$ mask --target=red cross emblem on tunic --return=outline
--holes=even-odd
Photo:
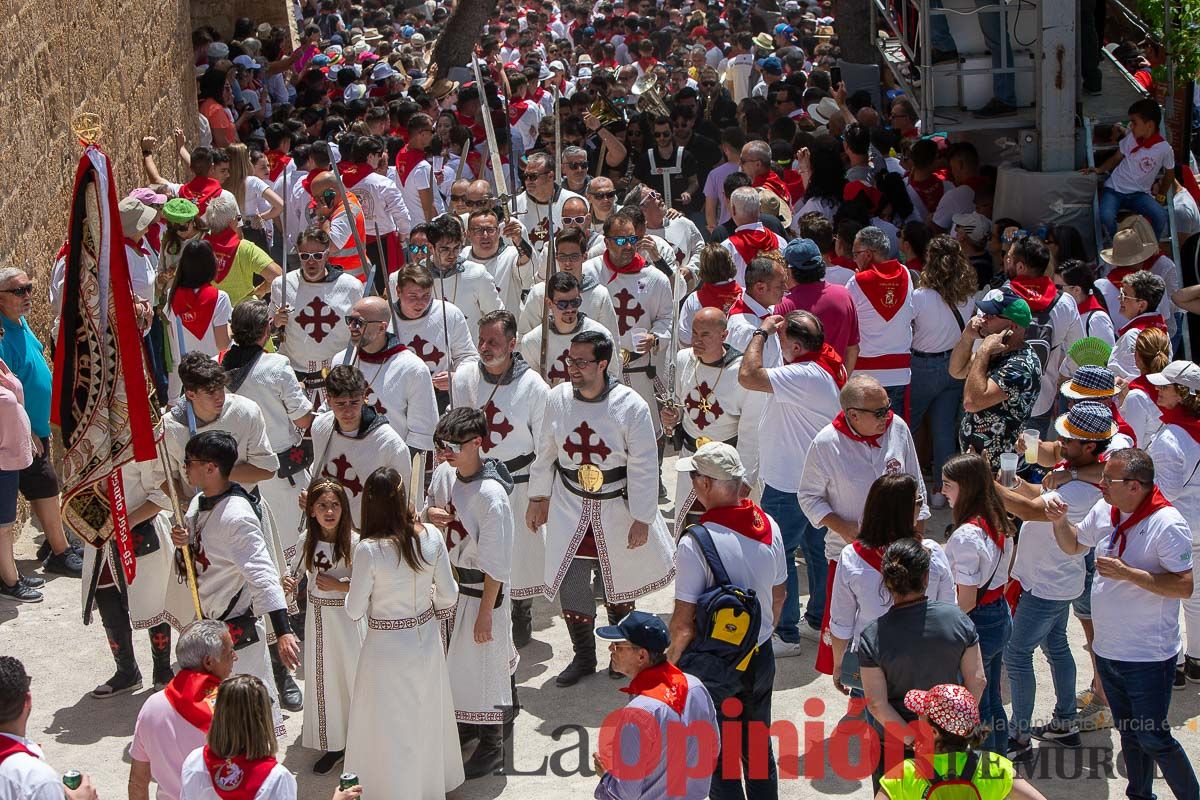
[[[168,633],[158,632],[151,635],[151,640],[153,649],[160,652],[167,649],[169,646],[171,637]]]
[[[714,423],[723,414],[723,410],[706,381],[702,381],[699,385],[689,392],[683,403],[689,411],[689,416],[701,430]]]
[[[329,463],[335,468],[336,473],[331,473],[328,466],[322,469],[322,474],[339,482],[343,488],[350,492],[353,497],[358,497],[362,492],[363,487],[345,454],[340,454]]]
[[[569,379],[569,375],[566,366],[566,359],[569,355],[569,349],[565,349],[554,361],[551,365],[546,376],[547,382],[552,386]]]
[[[244,635],[244,630],[241,626],[227,622],[227,628],[229,631],[233,644],[236,645]]]
[[[203,572],[207,571],[210,565],[201,537],[197,535],[195,544],[191,549],[193,560],[198,571]],[[177,551],[182,559],[182,550]]]
[[[578,455],[577,464],[593,464],[597,462],[592,456],[598,456],[601,462],[611,454],[611,450],[585,420],[571,432],[579,438],[579,444],[572,442],[569,434],[563,445],[564,452],[575,462]],[[595,444],[591,443],[594,436]]]
[[[441,351],[432,343],[423,339],[419,334],[413,338],[409,345],[410,349],[431,368],[435,368],[439,365],[445,354]]]
[[[368,387],[368,391],[364,401],[365,405],[372,407],[379,415],[386,415],[387,411],[386,407],[382,404],[381,400],[371,387]]]
[[[623,336],[644,316],[645,312],[641,305],[637,303],[628,287],[624,287],[613,297],[616,302],[615,310],[618,321],[619,334]]]
[[[484,409],[489,433],[482,441],[482,449],[485,454],[494,447],[498,446],[514,428],[493,401],[489,400]]]
[[[318,344],[336,327],[339,319],[332,309],[319,297],[314,297],[304,309],[302,313],[296,317],[296,321],[307,334]]]
[[[529,236],[532,243],[540,243],[548,241],[549,237],[549,233],[548,218],[543,218],[541,222],[530,231]]]
[[[327,571],[332,569],[334,565],[333,564],[324,550],[319,549],[314,553],[313,560],[313,566],[320,571]]]
[[[445,534],[446,538],[447,551],[451,550],[459,543],[466,539],[469,535],[462,523],[459,521],[456,508],[454,504],[451,502],[446,505],[446,510],[456,518],[447,525]]]

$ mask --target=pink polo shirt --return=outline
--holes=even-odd
[[[785,316],[792,311],[806,310],[812,313],[821,321],[824,329],[825,342],[831,345],[841,357],[845,358],[847,347],[858,345],[860,340],[857,312],[849,292],[845,287],[824,280],[813,283],[795,285],[774,308],[774,313]]]
[[[191,752],[206,743],[206,734],[184,719],[171,705],[162,690],[151,695],[146,701],[139,712],[130,749],[130,758],[150,764],[152,777],[158,784],[156,796],[158,800],[178,800],[181,790],[181,774],[184,761]]]
[[[0,470],[9,471],[21,470],[31,465],[33,458],[30,420],[24,408],[24,389],[19,379],[0,359]]]

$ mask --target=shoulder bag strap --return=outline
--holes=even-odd
[[[717,585],[727,585],[731,582],[709,532],[704,525],[698,523],[688,526],[685,530],[685,534],[690,534],[698,544]]]

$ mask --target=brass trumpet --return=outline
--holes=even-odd
[[[625,116],[612,100],[602,95],[598,95],[589,108],[589,113],[599,119],[602,126],[606,126],[612,123],[625,120]]]
[[[636,105],[639,110],[658,116],[666,116],[671,112],[657,89],[658,77],[652,72],[647,72],[637,80],[631,90],[632,94],[637,97]]]

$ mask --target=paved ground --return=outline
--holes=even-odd
[[[26,607],[0,601],[0,652],[20,656],[33,676],[34,707],[29,736],[42,744],[51,763],[61,770],[75,768],[91,774],[102,798],[125,797],[128,758],[126,753],[137,713],[149,690],[106,701],[93,700],[87,693],[111,674],[113,667],[100,625],[82,626],[79,611],[79,581],[55,577],[48,582],[45,603]],[[622,705],[626,696],[616,691],[622,684],[601,673],[566,691],[555,686],[553,678],[569,659],[570,647],[565,628],[550,603],[535,603],[535,640],[520,652],[519,693],[524,710],[516,722],[514,766],[522,774],[472,781],[449,796],[458,799],[520,797],[532,800],[590,796],[596,782],[589,767],[599,725],[607,713]],[[820,774],[828,759],[824,741],[846,709],[845,699],[834,690],[829,679],[814,672],[812,651],[800,657],[779,661],[774,694],[774,719],[792,722],[810,740],[802,755],[783,759],[782,768],[810,776],[780,781],[781,798],[812,798],[828,795],[869,797],[871,783]],[[1081,753],[1050,746],[1041,747],[1033,778],[1037,787],[1051,800],[1073,798],[1096,800],[1123,797],[1125,782],[1103,763],[1113,758],[1114,732],[1086,733]],[[301,715],[287,715],[288,734],[281,743],[283,762],[298,775],[302,800],[326,800],[337,778],[313,776],[311,766],[319,754],[299,746]],[[1187,751],[1200,762],[1200,685],[1174,693],[1170,719]],[[1053,704],[1048,667],[1042,657],[1035,658],[1039,690],[1036,717],[1048,717]],[[1078,624],[1072,620],[1071,632],[1082,684],[1091,674]],[[32,528],[17,543],[21,571],[34,570]],[[667,589],[638,604],[647,610],[667,615],[673,598]],[[144,673],[149,674],[149,643],[143,634],[135,637]],[[1161,780],[1155,788],[1161,798],[1171,795]],[[422,735],[403,730],[403,720],[397,720],[398,735]],[[823,713],[812,708],[813,697],[825,704]],[[407,797],[402,787],[396,787],[395,798]],[[943,512],[934,531],[945,527]]]

